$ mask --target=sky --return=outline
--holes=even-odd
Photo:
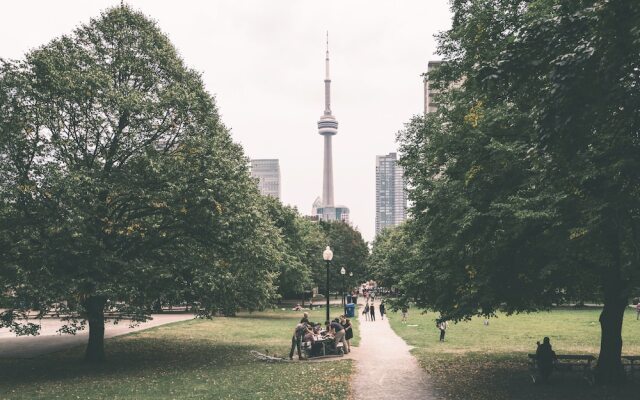
[[[130,0],[125,2],[153,19],[176,47],[188,66],[202,73],[207,90],[215,96],[223,121],[249,158],[275,158],[280,159],[282,202],[298,208],[302,214],[310,214],[313,201],[322,193],[323,141],[317,130],[317,122],[324,109],[324,82],[325,34],[329,32],[332,87],[332,110],[339,123],[338,134],[333,139],[334,185],[335,203],[350,207],[352,223],[369,242],[375,236],[375,156],[397,151],[396,135],[411,118],[423,110],[423,86],[421,74],[426,71],[427,61],[438,59],[434,35],[450,27],[451,17],[447,0],[208,0],[173,1],[165,0]],[[0,58],[21,58],[24,53],[76,28],[109,7],[120,5],[120,1],[92,0],[22,0],[3,3],[0,7]]]

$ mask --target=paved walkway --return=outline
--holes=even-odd
[[[356,375],[353,385],[355,400],[393,399],[414,400],[431,400],[435,399],[433,391],[429,384],[429,378],[419,365],[417,361],[409,352],[410,348],[391,328],[387,319],[381,320],[379,313],[378,302],[376,302],[376,321],[367,321],[360,317],[360,327],[361,341],[357,352],[353,358],[356,360]]]
[[[62,324],[60,319],[49,318],[41,320],[42,326],[40,336],[23,336],[17,337],[6,329],[0,329],[0,358],[31,358],[81,345],[86,345],[88,338],[88,329],[75,335],[60,335],[55,332]],[[154,314],[152,319],[133,328],[129,328],[129,320],[122,320],[116,325],[109,323],[105,325],[105,338],[109,338],[162,325],[169,323],[193,319],[193,314]]]

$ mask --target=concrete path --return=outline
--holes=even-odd
[[[0,358],[31,358],[77,346],[86,345],[88,338],[88,330],[82,331],[75,335],[60,335],[55,332],[63,323],[57,318],[48,318],[40,321],[42,326],[40,336],[23,336],[17,337],[7,329],[0,329]],[[105,338],[109,338],[162,325],[169,323],[193,319],[194,314],[154,314],[152,319],[133,328],[129,328],[129,320],[122,320],[116,325],[108,322],[105,327]]]
[[[353,358],[356,360],[356,375],[353,385],[355,400],[393,399],[412,400],[431,400],[435,399],[433,391],[429,384],[429,378],[419,365],[417,361],[409,352],[410,348],[391,328],[387,319],[380,320],[378,304],[376,300],[376,321],[367,321],[362,317],[359,324],[360,328],[361,341],[357,352]],[[358,313],[362,313],[362,304]]]

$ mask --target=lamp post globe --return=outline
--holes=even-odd
[[[330,264],[333,257],[333,253],[328,244],[323,252],[323,258],[326,264],[326,289],[325,293],[326,303],[326,321],[329,322],[330,320],[329,301],[330,303],[329,296],[329,291],[330,269]]]

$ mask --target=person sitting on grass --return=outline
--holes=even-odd
[[[547,382],[553,370],[553,365],[557,358],[556,354],[553,350],[551,345],[549,337],[545,337],[542,344],[537,341],[536,360],[539,375],[542,382]]]

